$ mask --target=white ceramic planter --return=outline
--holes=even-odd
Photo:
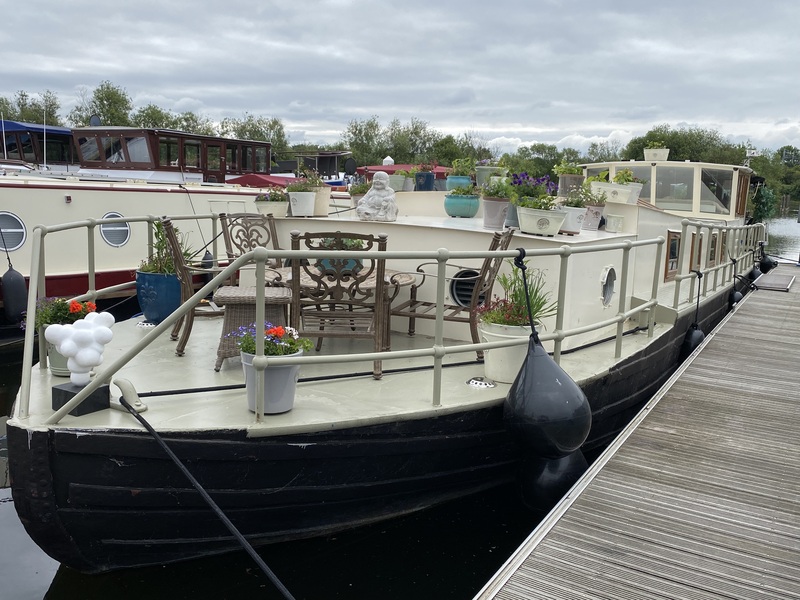
[[[559,233],[570,235],[576,235],[580,233],[586,216],[587,208],[560,206],[558,210],[565,213],[565,218],[563,223],[560,228]]]
[[[652,149],[644,149],[644,160],[652,162],[663,161],[667,161],[670,149],[660,148],[658,149],[654,148]]]
[[[287,211],[289,206],[289,202],[281,202],[255,201],[256,209],[259,213],[264,215],[271,214],[276,218],[282,218],[287,216]]]
[[[605,231],[612,233],[622,232],[624,225],[624,217],[620,215],[611,214],[607,214],[606,219]]]
[[[264,414],[276,414],[286,412],[293,408],[297,382],[299,377],[300,365],[269,366],[265,372],[264,399]],[[251,412],[255,412],[256,408],[255,396],[256,380],[256,372],[252,363],[255,355],[241,352],[241,358],[245,379],[248,407]],[[303,350],[289,356],[301,356]]]
[[[314,215],[316,192],[289,192],[292,216],[297,217],[310,217]]]
[[[515,346],[484,350],[484,372],[486,377],[494,382],[505,383],[513,383],[524,361],[527,351],[527,343]],[[490,342],[505,341],[511,339],[527,339],[531,334],[531,327],[503,325],[499,324],[481,322],[478,326],[479,335],[482,342]]]
[[[509,210],[510,203],[509,199],[487,197],[483,197],[483,228],[493,230],[502,230]]]
[[[545,210],[535,209],[517,206],[517,212],[520,228],[522,232],[534,235],[547,236],[553,236],[558,233],[563,223],[565,217],[565,213],[557,210]]]
[[[593,193],[605,192],[607,202],[624,203],[628,203],[631,195],[632,189],[627,185],[604,182],[591,182],[590,186]]]
[[[643,183],[627,183],[626,186],[630,188],[631,192],[627,202],[631,204],[636,204],[640,196],[643,187]]]

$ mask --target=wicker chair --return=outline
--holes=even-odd
[[[389,308],[391,301],[397,294],[398,286],[385,280],[385,259],[376,257],[363,259],[327,259],[291,260],[291,277],[289,282],[292,292],[291,324],[304,337],[318,338],[317,351],[324,337],[373,339],[375,353],[389,349],[388,330]],[[387,246],[387,234],[378,235],[335,232],[311,233],[301,234],[296,230],[291,232],[291,250],[345,250],[348,246],[346,240],[361,240],[363,246],[360,250],[383,252]],[[373,378],[382,378],[382,361],[376,360],[373,365]]]
[[[445,304],[444,309],[444,321],[469,323],[471,336],[474,343],[480,343],[477,325],[479,316],[478,309],[486,298],[491,298],[494,282],[504,259],[498,257],[490,257],[485,259],[479,272],[474,275],[463,275],[464,272],[475,272],[472,267],[447,264],[448,268],[455,268],[459,273],[459,277],[447,277],[451,281],[472,283],[469,301],[462,304]],[[436,275],[426,271],[426,267],[436,266],[435,262],[421,263],[415,270],[422,275],[410,290],[410,299],[397,305],[391,309],[391,316],[409,317],[408,335],[415,335],[415,319],[435,319],[436,302],[418,300],[419,289],[425,282],[427,277],[436,277]],[[494,232],[489,248],[490,251],[507,249],[513,236],[513,230],[508,229],[503,232]],[[477,351],[477,360],[483,361],[483,351]]]

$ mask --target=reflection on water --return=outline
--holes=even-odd
[[[270,568],[297,600],[391,599],[428,598],[461,600],[473,597],[533,529],[540,518],[522,506],[515,485],[505,487],[413,515],[323,539],[279,544],[259,549],[259,553]],[[84,575],[62,566],[53,577],[41,582],[42,596],[50,600],[72,599],[92,600],[158,598],[226,599],[253,598],[278,599],[282,596],[246,553],[242,552],[221,557],[190,561],[174,565],[126,570],[97,575]],[[14,589],[15,573],[1,573],[3,590]],[[3,593],[3,599],[14,600],[20,597]],[[0,512],[6,513],[10,506],[0,504]]]
[[[796,218],[781,218],[767,220],[768,243],[766,247],[766,252],[774,258],[797,263],[800,258],[800,225]]]

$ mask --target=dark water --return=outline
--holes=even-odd
[[[766,252],[774,258],[797,263],[800,258],[800,224],[795,216],[791,218],[772,219],[767,222],[768,239],[768,243],[766,247]]]

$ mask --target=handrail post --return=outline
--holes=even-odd
[[[622,273],[620,285],[618,316],[622,317],[625,313],[626,309],[629,268],[629,260],[631,249],[631,243],[629,239],[625,241],[626,246],[623,250],[622,267]],[[620,318],[616,326],[615,353],[615,358],[620,358],[622,353],[622,342],[624,330],[624,319]]]
[[[564,308],[566,301],[566,285],[568,280],[569,264],[571,253],[571,248],[566,245],[562,245],[560,255],[558,290],[557,298],[556,329],[557,337],[553,340],[554,344],[553,358],[556,363],[560,365],[561,348],[563,341],[562,335],[564,324]]]
[[[433,379],[432,402],[432,406],[441,406],[441,400],[443,353],[439,350],[443,348],[444,315],[446,270],[447,261],[450,255],[448,250],[444,248],[440,248],[437,252],[437,288],[436,295],[437,299],[435,325],[434,328],[434,348],[435,346]]]

